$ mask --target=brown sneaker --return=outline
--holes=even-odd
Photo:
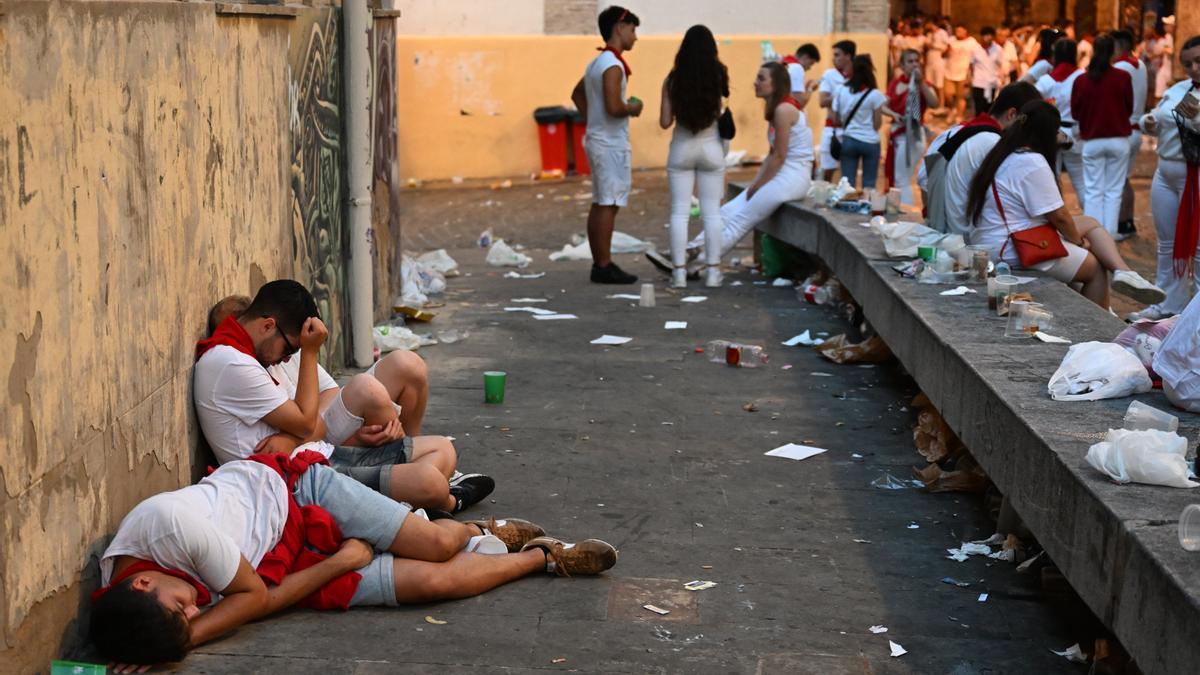
[[[561,576],[584,575],[597,575],[613,567],[617,563],[618,552],[611,544],[597,539],[589,539],[576,543],[566,543],[552,537],[543,536],[528,541],[521,550],[540,548],[546,552],[547,562],[554,564],[553,571]]]
[[[465,524],[478,526],[502,540],[510,553],[520,552],[526,543],[545,534],[544,529],[526,520],[513,518],[503,519],[491,518],[487,520],[480,520],[464,521]]]

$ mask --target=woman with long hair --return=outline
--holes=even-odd
[[[1037,56],[1021,79],[1035,85],[1042,76],[1048,74],[1053,68],[1054,43],[1062,36],[1057,30],[1050,28],[1044,28],[1039,33],[1036,43],[1037,49]]]
[[[967,218],[974,226],[969,235],[971,243],[988,247],[992,256],[1017,267],[1021,265],[1011,234],[1049,224],[1057,231],[1067,252],[1066,256],[1032,266],[1065,283],[1080,282],[1084,296],[1106,310],[1109,306],[1109,272],[1113,272],[1112,289],[1145,304],[1161,301],[1165,294],[1128,267],[1119,253],[1115,242],[1096,220],[1087,216],[1072,217],[1065,208],[1052,166],[1058,149],[1059,112],[1052,104],[1039,100],[1025,104],[1015,122],[1006,130],[980,166],[971,182],[967,204]]]
[[[900,57],[901,74],[889,83],[883,113],[894,119],[890,132],[888,150],[885,162],[885,172],[890,186],[900,188],[902,204],[914,205],[914,193],[912,183],[914,169],[922,162],[925,147],[924,116],[928,107],[937,103],[937,94],[923,75],[920,62],[920,55],[915,49],[904,49]]]
[[[1042,96],[1057,107],[1060,114],[1060,146],[1056,175],[1066,171],[1074,188],[1080,208],[1086,209],[1086,196],[1082,150],[1076,119],[1072,110],[1072,93],[1075,81],[1084,74],[1077,66],[1077,42],[1066,37],[1056,40],[1053,46],[1054,68],[1036,80],[1035,85]]]
[[[706,260],[718,260],[731,250],[751,229],[767,218],[783,203],[801,199],[807,195],[811,182],[811,168],[814,154],[812,135],[799,102],[791,96],[791,82],[785,65],[774,61],[761,65],[754,83],[755,96],[764,100],[764,117],[769,124],[768,133],[770,151],[750,186],[720,208],[723,227],[720,242],[707,242],[700,236],[689,242],[689,249],[705,248]]]
[[[1146,134],[1157,138],[1158,165],[1151,184],[1151,206],[1157,237],[1157,262],[1156,281],[1168,294],[1163,302],[1130,315],[1130,320],[1165,318],[1183,312],[1195,292],[1194,280],[1200,270],[1197,243],[1200,239],[1200,126],[1197,122],[1200,108],[1200,54],[1200,34],[1186,39],[1180,50],[1181,64],[1187,77],[1166,90],[1155,108],[1140,119],[1140,126]]]
[[[851,184],[855,184],[860,162],[862,167],[862,189],[875,188],[880,156],[880,138],[879,134],[886,98],[878,89],[873,64],[869,54],[856,55],[852,62],[852,71],[845,87],[840,88],[833,100],[832,110],[838,126],[841,130],[841,173]]]
[[[1112,65],[1116,42],[1111,36],[1105,35],[1095,40],[1093,56],[1084,75],[1076,78],[1071,93],[1071,108],[1078,125],[1078,136],[1082,142],[1083,177],[1085,197],[1082,201],[1084,214],[1096,218],[1110,234],[1116,237],[1122,192],[1129,166],[1131,124],[1129,120],[1133,107],[1132,79],[1127,72]]]
[[[722,112],[722,102],[729,94],[727,67],[719,60],[717,45],[711,31],[703,25],[694,25],[686,31],[674,61],[674,66],[663,82],[659,125],[664,129],[674,126],[667,165],[671,198],[670,233],[672,264],[672,287],[686,287],[686,246],[692,193],[696,189],[706,240],[716,244],[709,247],[706,256],[706,287],[720,286],[721,217],[720,204],[724,189],[725,154],[717,129],[717,121]]]

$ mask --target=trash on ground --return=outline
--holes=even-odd
[[[548,302],[548,299],[544,298],[533,298],[528,297],[524,298],[514,298],[509,301],[515,303],[541,303]]]
[[[535,307],[505,307],[504,312],[525,312],[536,315],[549,315],[556,314],[555,311],[547,309]]]
[[[1078,663],[1087,663],[1087,658],[1080,648],[1079,644],[1075,644],[1063,651],[1049,650],[1054,654],[1064,658],[1071,662]]]
[[[985,539],[979,540],[975,540],[969,543],[991,546],[1002,545],[1007,539],[1004,534],[997,532]]]
[[[469,331],[457,329],[447,329],[436,332],[436,338],[440,344],[453,344],[461,341],[467,339],[470,335]]]
[[[978,602],[982,603],[987,601],[990,594],[986,593],[981,593],[978,597]]]
[[[536,314],[533,318],[540,321],[549,320],[565,320],[578,319],[577,315],[568,313],[553,313],[551,314]]]
[[[681,302],[690,303],[696,303],[703,302],[707,300],[707,296],[686,296],[688,297],[681,298]]]
[[[590,344],[597,345],[622,345],[632,340],[634,338],[609,335],[606,334],[591,341]]]
[[[505,180],[491,183],[490,187],[492,190],[509,189],[514,185],[510,179]]]
[[[870,483],[871,486],[879,489],[894,490],[908,489],[915,487],[924,487],[920,481],[902,481],[887,472],[885,472]]]
[[[515,271],[509,271],[503,275],[504,278],[521,279],[537,279],[545,276],[545,272],[522,274]]]
[[[426,615],[424,619],[426,623],[434,625],[445,625],[449,622],[437,619],[430,615]]]
[[[670,613],[670,611],[656,606],[652,604],[646,604],[642,606],[645,609],[660,615],[666,615]]]
[[[955,288],[941,292],[940,295],[945,296],[958,296],[965,295],[969,293],[977,293],[977,291],[965,286],[959,286]]]
[[[913,468],[913,474],[927,491],[932,493],[945,492],[964,492],[981,493],[987,490],[989,482],[987,475],[970,454],[963,454],[954,462],[955,470],[946,472],[938,463],[931,463],[923,469]]]
[[[809,330],[805,330],[804,332],[789,339],[781,343],[785,346],[795,346],[799,344],[807,346],[814,346],[822,344],[825,340],[817,339],[812,337]]]
[[[477,239],[477,245],[481,248],[487,248],[491,246],[494,236],[492,228],[488,228],[482,232]]]
[[[445,249],[437,249],[422,254],[416,258],[416,262],[428,268],[439,272],[445,277],[454,277],[459,275],[458,263],[447,253]]]
[[[842,334],[828,338],[816,350],[826,358],[836,363],[842,364],[857,363],[883,363],[895,358],[887,345],[878,335],[874,335],[860,343],[850,343],[846,335]]]
[[[871,229],[881,236],[887,257],[912,259],[918,257],[918,247],[934,247],[952,255],[966,245],[960,234],[944,234],[919,223],[904,221],[892,222],[874,223]]]
[[[1059,367],[1049,380],[1048,391],[1053,399],[1063,401],[1080,401],[1122,397],[1150,391],[1153,385],[1149,375],[1139,359],[1119,345],[1092,341],[1076,344],[1070,347]]]
[[[735,367],[753,368],[766,364],[769,360],[769,356],[761,346],[745,344],[724,340],[712,340],[707,343],[704,350],[710,362],[721,363]]]
[[[945,577],[940,580],[944,583],[951,585],[962,588],[969,587],[971,583],[967,582],[959,581],[951,577]]]
[[[690,591],[697,591],[704,590],[717,586],[716,582],[705,580],[694,580],[684,584],[684,588]]]
[[[435,262],[423,262],[407,253],[402,255],[401,264],[401,297],[393,304],[419,308],[424,306],[428,301],[428,296],[444,293],[446,286],[445,276],[439,269],[440,265]]]
[[[853,539],[851,540],[855,543],[864,544],[871,544],[872,542],[871,540],[863,539]]]
[[[809,372],[810,376],[819,377],[833,377],[834,374],[816,371]]]
[[[750,402],[743,405],[742,409],[747,412],[758,412],[758,407],[754,402]]]
[[[1039,330],[1034,333],[1034,337],[1045,343],[1060,344],[1071,344],[1070,340],[1060,337],[1051,335]]]
[[[772,281],[771,286],[776,287],[793,287],[795,284],[795,282],[789,279],[783,278],[777,278]]]
[[[907,529],[919,529],[920,525],[916,523],[909,523],[911,524],[907,525]]]
[[[384,353],[400,350],[414,351],[424,344],[420,337],[407,327],[388,324],[374,326],[373,333],[374,346]]]
[[[888,632],[888,628],[886,626],[878,625],[874,625],[869,627],[869,631],[874,634],[879,634]]]
[[[893,641],[889,641],[889,645],[892,658],[893,657],[898,657],[903,655],[908,652],[899,644]]]
[[[1018,573],[1023,573],[1032,568],[1036,561],[1040,559],[1045,553],[1045,551],[1041,551],[1036,555],[1028,559],[1021,563],[1015,568]]]
[[[420,322],[428,322],[437,317],[434,313],[424,310],[404,305],[395,305],[393,308],[394,313],[400,314],[409,319]]]
[[[687,328],[688,322],[684,321],[666,321],[664,325],[664,330],[681,330]]]
[[[947,549],[947,559],[963,562],[973,555],[984,555],[986,556],[991,554],[991,548],[986,545],[969,542],[962,542],[960,547]]]
[[[610,252],[614,254],[637,253],[643,253],[655,248],[653,244],[636,238],[624,232],[614,231],[612,237]],[[552,261],[559,261],[563,260],[574,261],[593,260],[589,244],[586,238],[580,241],[567,244],[561,250],[550,253],[548,257]]]
[[[1108,476],[1117,483],[1133,482],[1183,488],[1195,488],[1200,484],[1189,479],[1188,464],[1185,458],[1188,445],[1187,440],[1176,433],[1153,430],[1132,431],[1124,429],[1110,429],[1105,440],[1090,447],[1085,458],[1089,465]]]
[[[607,300],[608,299],[617,299],[638,301],[642,298],[639,294],[617,293],[618,294],[612,294],[605,296]]]
[[[796,460],[803,460],[813,456],[827,452],[827,449],[820,448],[792,443],[789,443],[769,451],[763,454],[768,456],[781,457]]]
[[[568,660],[564,657],[559,657],[551,660],[551,663],[556,664],[564,663]]]
[[[492,244],[486,257],[486,263],[491,266],[500,267],[525,267],[533,261],[528,255],[519,252],[514,249],[502,239],[496,239]]]

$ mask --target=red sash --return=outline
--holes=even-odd
[[[1078,69],[1076,65],[1068,63],[1060,63],[1052,69],[1052,70],[1049,74],[1051,78],[1060,83],[1063,82]]]
[[[606,46],[602,48],[597,48],[597,51],[605,52],[605,51],[613,53],[616,58],[622,64],[627,79],[631,74],[631,69],[622,56],[622,53],[618,50],[610,46]]]

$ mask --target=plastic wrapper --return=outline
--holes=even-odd
[[[1150,391],[1153,384],[1141,360],[1115,343],[1085,342],[1071,346],[1056,372],[1051,377],[1047,388],[1053,399],[1063,401],[1083,401],[1122,397]]]
[[[1187,440],[1175,433],[1153,430],[1132,431],[1123,429],[1109,430],[1106,440],[1090,447],[1085,458],[1089,465],[1119,483],[1133,482],[1183,488],[1195,488],[1200,484],[1190,480],[1186,458]]]
[[[830,338],[815,349],[824,357],[838,364],[861,363],[866,364],[887,362],[895,358],[885,342],[877,334],[859,343],[850,343],[845,333]]]

